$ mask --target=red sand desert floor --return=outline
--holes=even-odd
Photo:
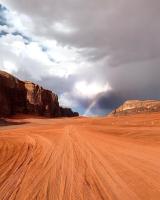
[[[147,115],[142,115],[123,117],[89,118],[81,118],[45,119],[41,118],[37,119],[31,117],[19,117],[15,119],[11,119],[7,126],[0,126],[0,200],[73,200],[135,200],[160,200],[160,114],[149,114]]]

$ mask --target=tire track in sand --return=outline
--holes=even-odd
[[[23,127],[23,133],[21,133],[22,129],[14,129],[12,134],[8,131],[2,131],[0,135],[0,200],[89,200],[148,200],[152,199],[156,200],[160,200],[160,183],[158,179],[160,175],[157,168],[160,164],[158,161],[159,150],[151,148],[149,146],[143,147],[140,143],[136,143],[135,140],[127,140],[126,138],[93,132],[85,127],[76,126],[76,122],[68,125],[68,121],[62,125],[62,122],[54,128],[52,124],[46,129],[48,125],[44,124],[38,128],[38,124],[34,127]]]

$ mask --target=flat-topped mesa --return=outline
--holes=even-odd
[[[122,105],[118,108],[114,110],[111,114],[112,115],[125,115],[130,114],[147,113],[156,112],[160,112],[160,101],[158,100],[131,100],[127,101]]]
[[[36,84],[29,81],[22,81],[7,73],[3,71],[0,71],[0,103],[1,107],[0,112],[0,116],[6,116],[15,114],[19,113],[30,114],[34,114],[43,116],[54,117],[62,117],[66,116],[69,117],[78,116],[78,114],[76,115],[70,108],[70,113],[68,116],[65,111],[64,113],[65,108],[60,107],[59,104],[58,100],[58,96],[51,91],[47,90],[40,86]]]

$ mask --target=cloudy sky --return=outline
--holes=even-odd
[[[10,72],[24,80],[31,80],[42,85],[44,87],[53,91],[58,94],[61,104],[65,106],[71,107],[82,114],[89,115],[102,115],[107,113],[128,99],[160,99],[160,0],[154,0],[62,0],[64,1],[56,0],[0,0],[0,69]]]

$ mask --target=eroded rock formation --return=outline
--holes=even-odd
[[[3,71],[0,71],[0,116],[6,116],[15,114],[20,113],[24,113],[33,114],[51,117],[69,117],[78,116],[78,113],[73,112],[70,108],[63,108],[59,106],[58,97],[57,95],[50,91],[42,88],[42,87],[29,81],[24,82],[7,73]]]
[[[1,116],[10,115],[17,113],[22,113],[26,112],[26,94],[27,92],[24,85],[24,82],[21,81],[9,74],[5,72],[1,71],[0,72],[0,114]]]
[[[160,112],[160,101],[158,100],[131,100],[127,101],[122,105],[118,108],[114,110],[111,114],[112,115],[125,115],[130,114],[145,113],[156,112]]]
[[[58,100],[58,96],[50,91],[48,90],[43,89],[42,87],[38,85],[28,81],[26,81],[25,83],[24,81],[25,88],[27,92],[27,96],[26,97],[27,101],[26,108],[27,106],[27,111],[29,111],[29,113],[43,115],[52,117],[52,116],[56,117],[61,116],[59,103]],[[73,112],[72,113],[73,115]]]

